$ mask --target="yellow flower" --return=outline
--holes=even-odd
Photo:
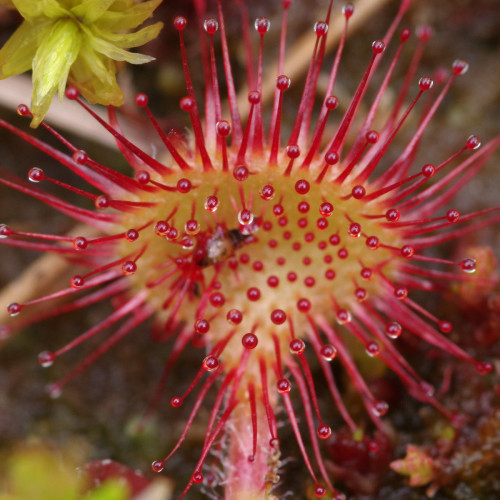
[[[132,0],[11,0],[25,20],[0,51],[0,78],[6,78],[33,69],[33,89],[31,106],[33,115],[32,127],[38,126],[47,112],[54,94],[58,91],[61,99],[68,79],[89,102],[117,106],[122,104],[123,94],[116,81],[116,61],[124,61],[134,64],[141,64],[151,61],[152,57],[124,50],[142,45],[157,37],[163,23],[156,23],[131,33],[126,32],[142,24],[162,1],[152,0],[137,4]]]

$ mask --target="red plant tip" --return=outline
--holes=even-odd
[[[327,361],[331,361],[335,358],[337,354],[337,350],[336,349],[333,345],[328,344],[326,345],[321,346],[320,351],[322,357]]]
[[[249,173],[248,169],[245,165],[242,165],[235,167],[233,171],[233,176],[237,181],[242,182],[248,179]]]
[[[375,416],[379,417],[383,416],[387,413],[389,409],[389,405],[384,401],[375,401],[372,406],[372,410]]]
[[[290,392],[291,388],[291,384],[289,380],[284,378],[282,378],[277,381],[277,389],[280,394],[285,394]]]
[[[212,19],[206,19],[204,22],[204,28],[206,32],[210,35],[214,34],[218,31],[219,27],[218,21],[216,19],[210,18]]]
[[[249,100],[250,104],[255,105],[259,103],[261,99],[261,93],[258,91],[253,90],[248,93],[248,102]]]
[[[314,492],[316,497],[319,498],[321,498],[325,496],[327,492],[326,488],[322,486],[318,485],[315,488]]]
[[[27,116],[31,117],[32,115],[30,111],[28,106],[24,104],[19,104],[17,107],[17,111],[18,115],[23,116]]]
[[[472,135],[467,139],[466,145],[467,149],[475,150],[479,148],[481,145],[481,141],[478,136]]]
[[[281,309],[277,309],[272,311],[270,316],[271,320],[274,324],[279,325],[283,324],[286,320],[287,317],[285,312]]]
[[[251,350],[257,347],[258,343],[258,338],[255,334],[251,333],[246,333],[248,334],[243,335],[241,341],[244,348],[247,349]]]
[[[342,12],[346,19],[349,19],[354,13],[354,9],[355,11],[354,5],[350,4],[345,4],[342,8]]]
[[[438,322],[438,327],[441,332],[446,333],[450,333],[452,329],[453,328],[451,323],[443,320]]]
[[[395,339],[399,338],[402,332],[402,328],[400,324],[394,321],[393,321],[389,323],[388,323],[385,330],[386,333],[389,338]]]
[[[174,19],[174,27],[179,31],[181,31],[185,29],[187,25],[187,19],[181,16],[179,16]]]
[[[13,234],[13,232],[10,227],[4,224],[1,224],[0,227],[0,238],[4,239],[7,238]]]
[[[20,314],[20,313],[22,309],[22,305],[16,302],[11,302],[13,303],[8,304],[7,309],[9,316],[14,317]]]
[[[480,375],[484,375],[493,371],[493,364],[489,362],[483,362],[485,361],[481,362],[477,362],[475,365],[476,370]]]
[[[419,83],[420,90],[425,91],[429,90],[433,87],[434,83],[434,81],[429,77],[423,77],[419,80],[418,84]]]
[[[45,175],[44,172],[41,168],[35,167],[31,169],[30,169],[28,173],[28,180],[34,183],[38,183],[40,182],[44,179]]]
[[[387,221],[391,222],[395,222],[399,221],[400,217],[400,213],[397,209],[393,209],[393,208],[387,211],[385,215]]]
[[[42,351],[38,356],[38,360],[40,365],[45,368],[52,366],[52,365],[55,360],[56,356],[53,352],[47,351]]]
[[[337,164],[340,158],[339,154],[335,151],[328,151],[325,155],[324,160],[325,158],[325,162],[329,165],[333,165]],[[319,179],[320,180],[324,179],[322,175]]]
[[[254,25],[256,31],[261,35],[263,35],[269,31],[271,23],[268,19],[264,17],[260,17],[255,20]]]
[[[379,55],[377,54],[382,54],[385,50],[385,45],[383,41],[379,40],[372,42],[372,50],[374,54]]]
[[[153,472],[158,473],[162,472],[164,469],[164,461],[160,460],[157,460],[152,462],[151,467],[153,471]]]
[[[219,366],[219,361],[215,356],[211,355],[208,355],[203,361],[203,367],[206,371],[210,372],[216,370]]]
[[[70,283],[72,287],[76,289],[80,288],[85,284],[85,280],[82,276],[78,275],[77,275],[72,278],[71,277]]]
[[[310,185],[308,181],[304,179],[301,179],[296,182],[295,187],[295,191],[300,195],[304,195],[308,193],[310,189]]]
[[[183,403],[183,399],[180,397],[176,396],[171,398],[171,405],[175,408],[181,407]]]
[[[135,102],[137,106],[142,107],[146,107],[148,104],[148,96],[144,93],[137,93],[135,97]]]
[[[403,43],[407,41],[410,38],[411,34],[411,30],[407,28],[406,28],[402,30],[400,36],[400,41]]]
[[[353,197],[356,199],[360,200],[361,199],[365,196],[366,192],[366,190],[364,187],[360,185],[357,185],[353,187],[351,192]]]
[[[328,33],[328,29],[329,27],[327,23],[320,21],[321,22],[316,22],[314,26],[314,30],[318,37],[320,37],[324,36]]]
[[[332,432],[331,427],[325,424],[321,424],[317,429],[317,433],[319,438],[324,440],[327,439],[331,436]]]
[[[203,482],[204,477],[202,473],[200,472],[195,472],[192,476],[192,478],[193,482],[199,484]]]
[[[476,260],[471,258],[466,258],[459,263],[460,268],[465,272],[468,273],[473,273],[476,271],[477,265]]]
[[[79,150],[80,151],[76,151],[73,155],[72,158],[77,164],[81,165],[85,165],[88,161],[88,156],[85,151]]]
[[[232,128],[230,123],[225,120],[221,120],[217,122],[216,127],[217,133],[222,137],[228,137],[231,133]]]
[[[305,349],[305,342],[300,339],[294,339],[290,342],[289,347],[290,353],[294,355],[302,355]]]
[[[74,100],[78,99],[79,95],[79,94],[78,90],[74,87],[68,87],[65,92],[65,95],[68,99],[73,100]]]
[[[290,78],[285,75],[281,75],[277,77],[276,82],[276,88],[281,91],[285,91],[289,89],[291,82]]]
[[[191,112],[193,109],[195,104],[194,103],[193,99],[190,97],[185,97],[180,100],[179,106],[180,104],[180,109],[186,112]]]
[[[453,62],[452,67],[453,73],[456,75],[461,75],[465,74],[468,70],[469,66],[468,63],[462,60],[457,59]]]

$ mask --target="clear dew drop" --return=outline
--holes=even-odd
[[[326,344],[321,347],[321,354],[324,359],[329,362],[333,360],[336,356],[337,354],[337,350],[333,345],[329,344]]]
[[[206,198],[204,206],[206,211],[213,212],[211,213],[216,212],[219,207],[219,200],[216,196],[212,195]]]
[[[253,213],[251,213],[249,209],[244,209],[238,212],[238,220],[241,225],[247,226],[253,223],[254,217]]]
[[[384,401],[375,401],[373,405],[372,410],[373,414],[377,417],[381,417],[385,415],[388,411],[389,409],[389,405]]]
[[[0,224],[0,239],[4,239],[8,237],[8,234],[9,230],[8,226],[4,224]],[[4,228],[3,230],[2,232],[2,228]]]
[[[55,358],[55,354],[49,351],[43,351],[38,355],[38,359],[39,363],[42,367],[47,368],[53,365]]]
[[[397,322],[394,321],[387,324],[386,329],[386,333],[389,338],[393,339],[397,339],[401,335],[402,329],[401,325]]]
[[[475,273],[477,268],[477,264],[475,259],[470,258],[466,258],[459,263],[459,265],[462,271],[469,274]]]

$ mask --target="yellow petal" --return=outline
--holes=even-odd
[[[96,24],[100,29],[116,31],[128,30],[138,26],[151,16],[153,12],[163,0],[150,0],[133,6],[118,12],[114,4],[112,9],[107,11],[99,18]]]
[[[125,48],[137,47],[143,45],[156,38],[163,26],[163,23],[159,22],[145,27],[134,33],[114,33],[107,31],[103,31],[99,30],[94,26],[92,30],[96,37],[103,39],[122,49]]]
[[[42,11],[42,15],[54,20],[69,16],[70,15],[69,11],[62,6],[58,0],[39,0],[41,4]]]
[[[12,0],[15,7],[21,14],[26,20],[31,21],[38,17],[42,15],[42,2],[39,0]]]
[[[120,106],[123,102],[123,94],[116,81],[115,75],[116,71],[115,62],[92,50],[92,48],[83,45],[78,57],[71,69],[69,77],[70,82],[75,85],[88,102],[106,105]]]
[[[114,0],[83,0],[76,6],[71,8],[71,13],[77,18],[82,19],[84,23],[88,25],[95,22],[97,20],[105,13],[114,2]]]
[[[81,34],[77,25],[71,19],[64,19],[55,23],[49,35],[45,37],[37,52],[33,61],[33,79],[32,112],[34,117],[31,126],[36,127],[44,117],[50,105],[51,100],[58,88],[61,95],[64,90],[69,71],[78,54],[81,44]]]
[[[86,34],[85,43],[89,43],[92,48],[96,51],[116,61],[125,61],[134,64],[143,64],[155,59],[153,57],[124,50],[108,42],[93,35],[87,28],[83,27]]]
[[[32,61],[38,48],[46,34],[49,32],[52,24],[50,20],[40,20],[40,22],[32,24],[24,21],[5,44],[0,51],[0,78],[5,78],[28,71],[32,66]]]

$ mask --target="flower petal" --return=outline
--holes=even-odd
[[[34,24],[24,21],[5,44],[0,51],[0,78],[5,78],[28,71],[32,66],[32,61],[41,42],[50,29],[52,22],[49,20],[41,20]]]
[[[71,8],[71,13],[76,17],[82,19],[84,23],[89,24],[93,23],[101,17],[109,8],[114,2],[114,0],[83,0],[76,6]]]
[[[62,19],[55,24],[49,34],[44,39],[36,53],[33,63],[33,79],[32,112],[34,117],[31,126],[37,127],[49,108],[51,100],[57,89],[63,93],[70,68],[77,56],[80,49],[82,39],[80,30],[75,22],[69,19]]]
[[[42,2],[39,0],[12,0],[15,7],[21,14],[26,20],[31,21],[38,17],[42,15]]]
[[[102,30],[110,30],[115,31],[120,30],[128,30],[138,26],[151,16],[153,11],[158,7],[162,0],[151,0],[135,5],[125,10],[119,11],[114,9],[106,11],[95,24]]]
[[[123,94],[116,81],[115,75],[116,69],[114,61],[96,52],[90,47],[83,45],[78,57],[71,69],[69,79],[76,86],[88,102],[106,105],[120,106],[123,101]]]
[[[97,37],[90,33],[89,29],[83,28],[88,35],[85,40],[90,43],[91,47],[98,52],[116,61],[125,61],[134,64],[142,64],[154,60],[153,57],[141,54],[129,52],[120,48],[115,45]]]
[[[62,17],[70,16],[70,12],[62,6],[58,0],[41,0],[40,2],[43,15],[49,18],[54,19],[59,19]]]
[[[159,22],[145,27],[134,33],[114,33],[107,31],[98,30],[95,26],[91,29],[95,34],[97,38],[104,39],[119,48],[128,48],[141,46],[156,38],[163,27],[163,23]]]

